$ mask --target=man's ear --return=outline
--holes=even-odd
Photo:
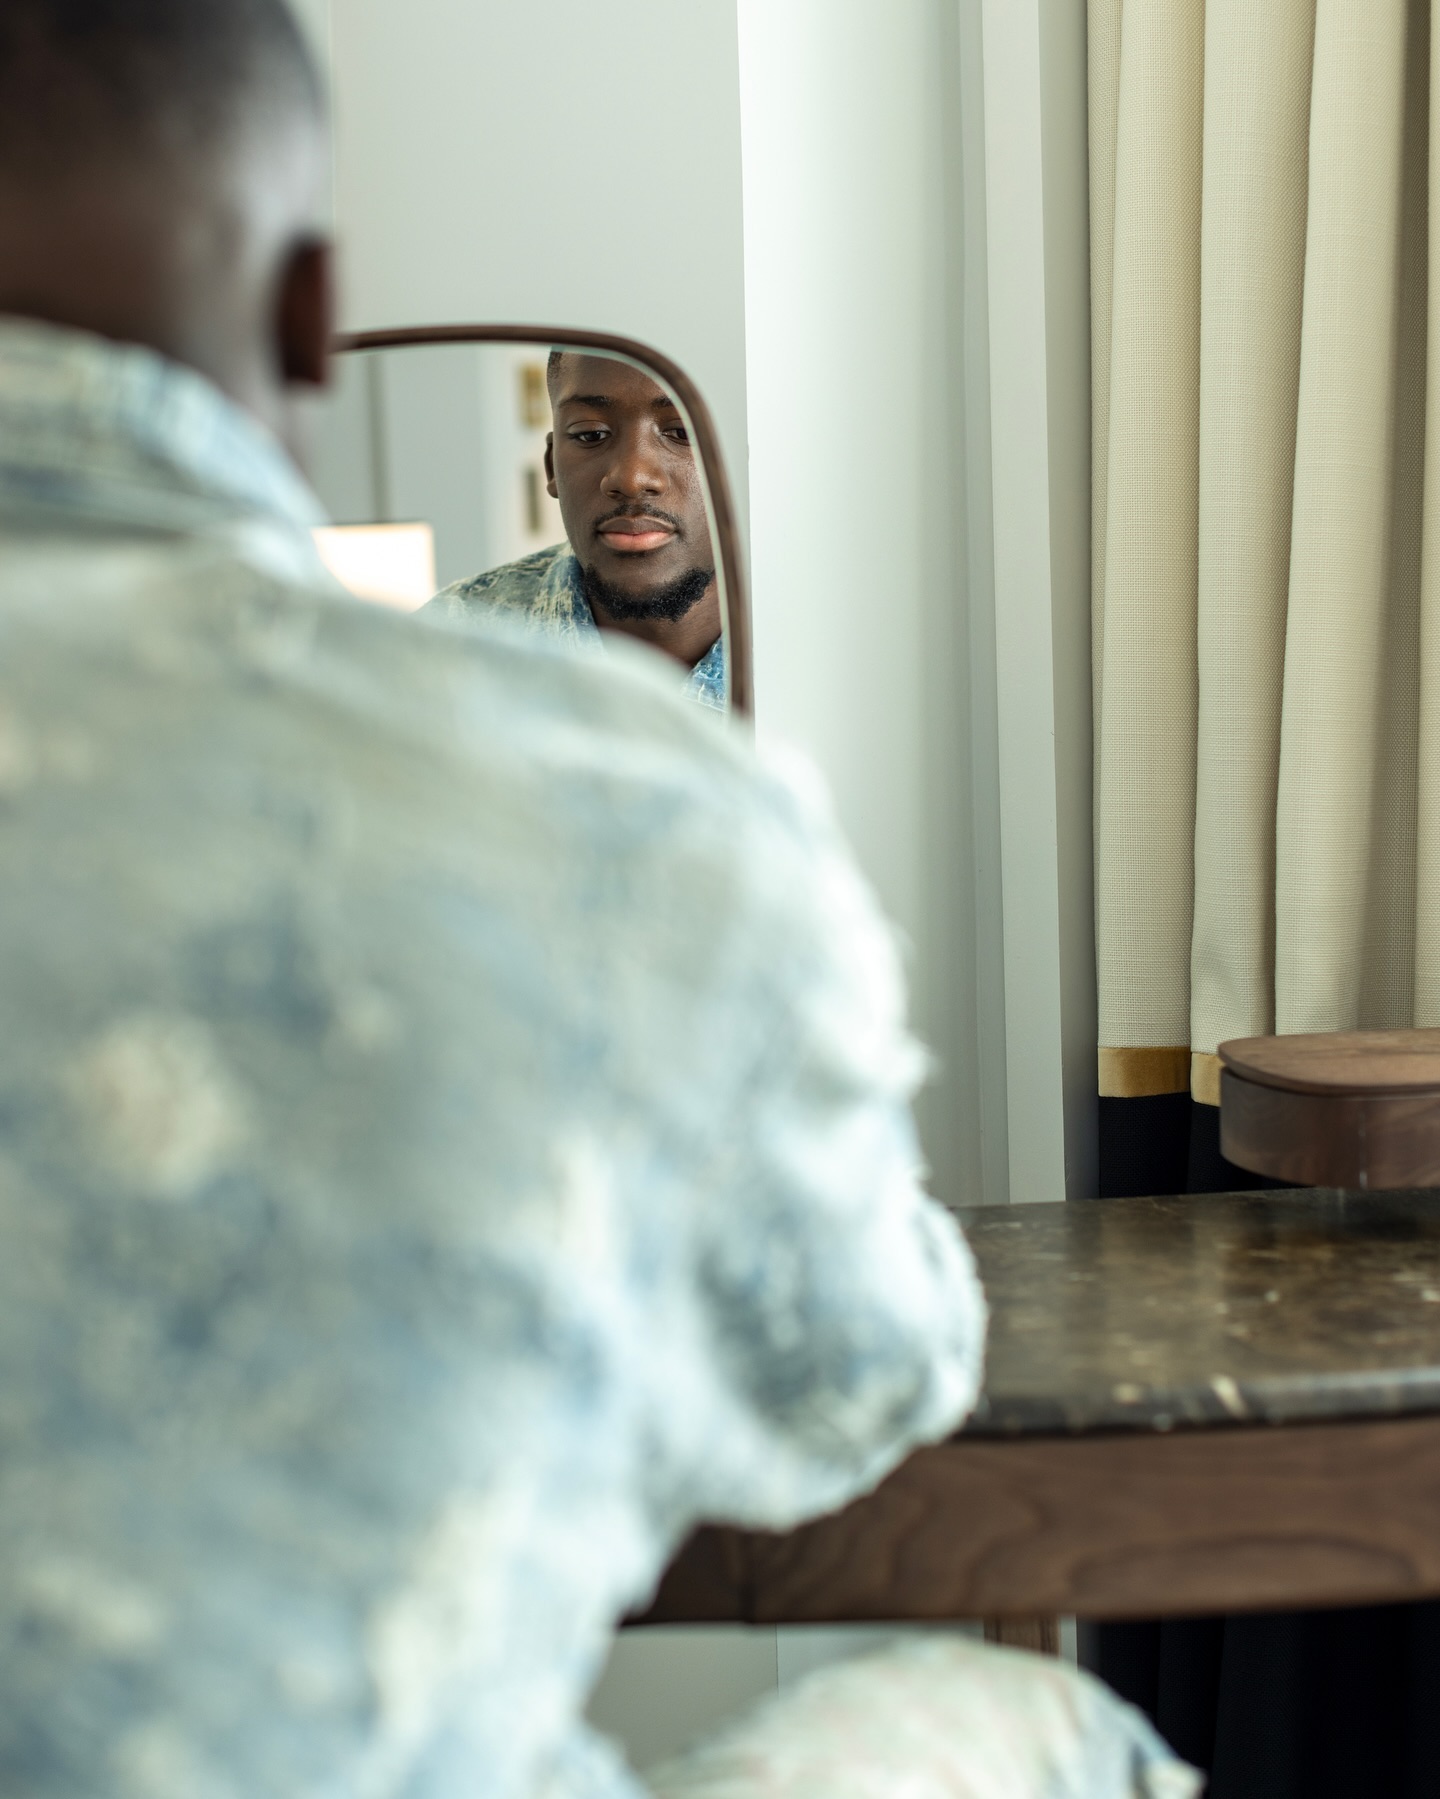
[[[282,276],[276,319],[277,345],[282,375],[287,383],[323,387],[329,384],[331,347],[335,326],[334,247],[326,240],[304,240],[292,250]]]
[[[553,446],[554,448],[554,436],[553,432],[547,433],[544,457],[544,466],[546,478],[546,489],[549,496],[558,500],[558,490],[555,478]]]

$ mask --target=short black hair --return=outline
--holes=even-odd
[[[558,348],[551,348],[547,363],[547,384],[553,389],[565,352]]]
[[[257,107],[301,106],[322,115],[325,105],[322,80],[287,0],[0,0],[0,173],[56,174],[105,156],[121,159],[194,154],[226,142]]]

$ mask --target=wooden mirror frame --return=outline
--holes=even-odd
[[[730,709],[734,716],[748,720],[753,714],[752,640],[748,589],[732,493],[715,423],[706,402],[689,376],[664,354],[636,340],[612,334],[536,325],[459,325],[383,329],[341,334],[333,345],[338,355],[398,348],[466,344],[524,344],[549,349],[558,344],[626,360],[650,372],[677,397],[690,427],[708,492],[708,506],[724,583],[723,610]]]

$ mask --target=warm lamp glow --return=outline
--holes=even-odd
[[[406,611],[416,610],[434,596],[436,589],[434,533],[428,522],[398,524],[319,527],[313,533],[322,560],[339,581],[359,598]]]

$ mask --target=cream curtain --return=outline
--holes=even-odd
[[[1432,43],[1429,0],[1089,0],[1094,410],[1094,628],[1100,1092],[1120,1097],[1185,1089],[1213,1104],[1218,1097],[1217,1043],[1236,1035],[1440,1021],[1440,269],[1440,115],[1431,123]]]

